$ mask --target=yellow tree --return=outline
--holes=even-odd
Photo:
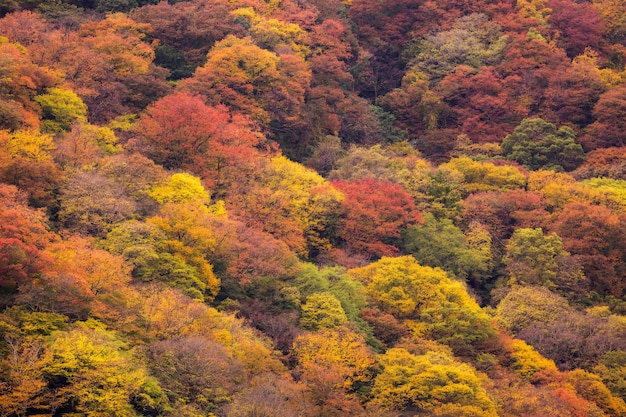
[[[300,324],[306,329],[312,330],[325,329],[331,329],[346,323],[348,320],[346,314],[341,305],[340,301],[330,293],[316,293],[308,297],[305,304],[302,305],[302,312],[300,320]]]
[[[31,206],[54,208],[57,204],[56,194],[60,185],[63,181],[63,174],[52,158],[52,152],[55,147],[51,136],[33,131],[18,131],[12,132],[0,131],[0,181],[5,183],[14,185],[29,195],[29,202]]]
[[[466,416],[497,417],[496,405],[489,397],[474,369],[470,365],[456,361],[450,356],[442,352],[429,352],[424,355],[413,355],[403,348],[392,348],[378,358],[383,371],[376,377],[372,391],[372,403],[394,408],[414,407],[428,415],[439,416]]]
[[[526,177],[518,168],[509,165],[497,166],[491,162],[482,162],[473,160],[465,156],[461,156],[453,159],[444,164],[440,165],[439,170],[443,172],[450,171],[460,173],[462,179],[461,190],[468,194],[478,191],[505,190],[524,188],[527,181]]]
[[[499,325],[511,332],[513,334],[517,334],[534,322],[545,323],[549,323],[572,311],[565,299],[543,287],[526,286],[514,288],[498,305],[496,311],[496,319]]]
[[[284,157],[280,156],[272,159],[268,168],[266,182],[276,195],[287,202],[287,209],[289,217],[293,218],[302,228],[309,250],[322,251],[330,249],[331,245],[329,238],[336,221],[343,195],[337,190],[326,182],[318,173]]]
[[[372,377],[375,358],[373,354],[366,345],[362,336],[345,327],[334,328],[311,334],[303,334],[296,339],[293,346],[294,354],[299,364],[298,368],[302,375],[302,380],[307,384],[307,391],[315,406],[314,415],[334,416],[349,415],[358,416],[363,411],[361,406],[351,393],[358,385],[369,382]]]
[[[603,201],[602,191],[591,186],[585,186],[585,183],[576,181],[574,177],[565,173],[559,173],[552,171],[535,171],[530,173],[528,180],[528,190],[535,192],[541,195],[551,207],[554,211],[559,211],[569,203],[576,202],[587,203]]]
[[[33,131],[19,131],[9,134],[7,148],[10,156],[14,158],[23,158],[35,161],[44,161],[52,159],[52,155],[51,153],[55,148],[52,136]]]
[[[226,215],[222,203],[209,207],[210,197],[209,193],[203,186],[199,178],[185,173],[177,173],[152,188],[149,195],[162,205],[158,214],[148,219],[147,223],[155,227],[151,240],[155,255],[171,267],[159,272],[159,261],[153,272],[170,282],[174,286],[187,292],[195,298],[203,299],[207,297],[211,300],[217,293],[220,282],[213,272],[213,268],[208,259],[217,247],[217,240],[214,229],[216,219]],[[172,272],[178,270],[180,274],[175,279],[176,273],[170,274],[166,270]],[[136,237],[140,239],[141,233]]]
[[[83,101],[73,91],[60,88],[49,88],[47,93],[36,96],[34,99],[40,106],[42,111],[42,116],[44,120],[42,130],[49,132],[60,132],[69,130],[75,121],[87,122],[87,107]]]
[[[342,375],[341,385],[345,388],[351,388],[356,382],[368,382],[372,377],[373,367],[375,363],[374,355],[367,346],[362,336],[347,327],[339,327],[334,329],[322,330],[316,333],[306,333],[300,336],[295,340],[293,350],[296,358],[301,367],[306,370],[307,366],[315,364],[330,369],[338,370]]]
[[[160,204],[194,202],[205,204],[210,203],[210,197],[209,193],[204,187],[200,179],[192,175],[185,173],[175,173],[167,181],[162,184],[157,185],[153,187],[149,195]]]
[[[132,416],[136,415],[131,404],[132,397],[142,392],[142,388],[148,381],[146,370],[135,364],[127,352],[126,346],[116,338],[114,334],[102,328],[101,324],[90,322],[74,329],[57,335],[50,346],[50,358],[43,371],[48,382],[59,387],[54,393],[52,405],[58,407],[66,407],[76,413],[91,415]]]
[[[296,58],[288,54],[280,58],[276,53],[260,48],[249,38],[241,39],[230,35],[216,43],[208,54],[206,65],[197,69],[193,77],[181,83],[181,90],[197,92],[207,97],[210,104],[225,104],[234,111],[245,113],[261,124],[266,124],[273,120],[280,122],[288,122],[298,115],[304,100],[305,88],[309,85],[311,75],[301,58]]]
[[[194,298],[211,300],[216,296],[219,289],[220,281],[213,272],[213,268],[207,259],[208,255],[214,250],[217,244],[213,230],[213,222],[214,216],[204,204],[192,201],[183,203],[169,203],[162,206],[159,214],[148,219],[148,223],[154,225],[161,233],[164,239],[155,241],[156,246],[159,256],[163,262],[156,270],[157,274],[177,288],[181,288]]]
[[[626,36],[626,6],[622,0],[594,0],[592,3],[598,11],[605,24],[608,37],[612,42],[622,42]]]
[[[520,14],[526,18],[531,18],[536,20],[538,24],[545,26],[549,25],[548,24],[548,19],[552,11],[547,5],[548,1],[546,0],[517,0],[516,4]]]
[[[349,275],[363,283],[370,299],[383,310],[410,324],[416,333],[425,333],[439,341],[449,345],[458,353],[466,354],[473,352],[473,346],[486,340],[494,334],[489,317],[468,294],[463,284],[449,278],[443,270],[419,265],[413,256],[394,258],[383,257],[378,261],[365,267],[349,270]]]
[[[43,403],[42,393],[46,386],[42,374],[42,370],[48,359],[44,345],[42,340],[38,339],[22,340],[14,336],[6,335],[5,340],[8,351],[6,357],[0,360],[0,366],[3,376],[0,380],[0,414],[5,415],[26,416],[29,408],[36,407]]]
[[[280,20],[259,15],[252,7],[243,7],[230,12],[239,20],[243,20],[249,25],[248,31],[259,45],[265,48],[275,50],[281,46],[288,46],[292,49],[300,54],[304,57],[310,53],[309,49],[306,45],[307,41],[307,33],[298,24],[285,22]]]
[[[511,365],[512,370],[523,378],[530,379],[536,372],[544,370],[556,371],[557,369],[555,363],[551,360],[544,357],[540,354],[530,345],[528,345],[524,340],[512,339],[508,346],[510,350],[510,356],[513,361]]]

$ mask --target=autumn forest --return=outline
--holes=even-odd
[[[0,416],[337,417],[626,417],[626,3],[622,0],[87,0],[0,0]]]

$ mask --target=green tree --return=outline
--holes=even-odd
[[[502,142],[502,148],[507,159],[515,161],[532,170],[547,169],[559,171],[571,171],[584,161],[584,153],[581,145],[577,143],[575,132],[565,125],[557,129],[555,125],[540,118],[532,119],[525,119],[515,128],[514,132],[506,136]]]
[[[509,284],[530,285],[540,285],[549,288],[555,288],[559,271],[559,261],[570,255],[564,251],[561,238],[555,233],[545,236],[541,228],[522,228],[514,231],[506,246],[506,253],[503,259],[510,277]]]
[[[477,248],[470,247],[468,240],[461,230],[454,225],[452,221],[446,218],[437,219],[429,213],[424,215],[425,223],[407,228],[403,235],[404,246],[405,250],[413,255],[421,265],[441,268],[458,279],[479,281],[488,274],[491,268],[491,258],[490,253],[486,254]]]
[[[313,264],[305,263],[302,266],[294,280],[294,284],[303,296],[307,297],[317,293],[329,293],[341,302],[341,306],[350,320],[358,320],[360,310],[367,306],[363,285],[349,276],[344,268],[337,266],[319,268]]]
[[[626,352],[622,350],[616,350],[605,353],[600,360],[599,364],[594,367],[593,372],[597,375],[601,377],[604,383],[611,391],[614,395],[626,400]]]
[[[87,122],[87,107],[80,97],[71,90],[59,88],[50,88],[47,93],[36,96],[34,99],[40,106],[42,110],[43,123],[42,130],[49,132],[60,132],[69,130],[74,122],[78,121],[83,122]]]

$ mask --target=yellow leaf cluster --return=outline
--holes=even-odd
[[[428,352],[423,355],[413,355],[403,348],[392,348],[378,358],[383,371],[376,377],[372,391],[372,403],[392,408],[414,407],[431,415],[466,415],[490,417],[497,417],[495,404],[488,396],[473,368],[467,364],[460,363],[444,352]]]
[[[19,157],[36,161],[43,161],[52,159],[51,153],[55,148],[52,136],[48,134],[43,134],[38,132],[28,131],[18,131],[9,135],[8,150],[10,155],[15,158]]]
[[[529,18],[534,18],[540,24],[546,26],[548,25],[548,19],[553,10],[547,7],[548,0],[517,0],[516,4],[520,14],[524,17]]]
[[[511,357],[514,361],[510,368],[523,378],[528,379],[532,377],[534,373],[543,370],[557,370],[555,363],[551,360],[544,357],[540,354],[531,346],[522,340],[514,339],[511,344]]]
[[[336,220],[336,213],[344,197],[342,193],[331,186],[316,172],[290,160],[283,156],[272,158],[265,182],[278,198],[287,202],[288,216],[299,224],[310,247],[323,250],[331,248],[331,243],[324,234],[325,230]]]
[[[179,203],[194,202],[202,204],[208,204],[210,200],[209,192],[203,186],[199,178],[187,173],[177,173],[170,176],[165,183],[153,187],[148,195],[160,204],[173,203]]]
[[[461,156],[450,160],[449,162],[441,165],[439,170],[457,172],[463,177],[460,187],[466,194],[479,191],[502,190],[507,190],[521,188],[525,188],[527,181],[526,176],[515,167],[507,165],[501,166],[497,166],[490,162],[483,162],[477,161],[465,156]]]
[[[301,335],[295,340],[293,349],[300,365],[315,364],[323,367],[340,371],[343,375],[345,388],[349,388],[356,382],[368,382],[372,376],[372,368],[375,363],[375,357],[366,345],[362,336],[345,327],[339,328]]]
[[[286,45],[299,54],[304,58],[310,54],[310,49],[305,45],[307,36],[306,32],[302,30],[298,24],[284,22],[274,18],[268,18],[258,15],[252,7],[238,8],[232,12],[233,15],[246,20],[247,24],[250,26],[248,30],[259,45],[268,48],[274,49],[282,45]]]

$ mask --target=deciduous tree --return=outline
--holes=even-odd
[[[332,329],[347,323],[346,313],[343,309],[339,300],[329,293],[316,293],[308,297],[302,307],[300,323],[306,330]]]
[[[452,276],[460,280],[474,282],[481,281],[490,270],[491,256],[486,256],[483,252],[471,247],[463,232],[448,219],[437,219],[431,214],[426,214],[424,224],[409,227],[403,234],[404,249],[413,255],[421,265],[433,267],[440,267]]]
[[[566,0],[548,0],[547,5],[552,11],[548,19],[548,21],[553,30],[558,31],[558,43],[561,44],[570,57],[579,55],[588,47],[597,50],[600,45],[603,36],[605,32],[605,25],[601,18],[597,8],[590,3],[577,3]]]
[[[626,87],[620,86],[611,89],[601,95],[593,110],[593,114],[596,121],[588,126],[581,140],[581,141],[586,150],[592,150],[598,148],[617,147],[621,147],[626,145],[624,132],[626,128],[622,116],[626,110]]]
[[[461,282],[451,280],[443,270],[419,265],[411,255],[397,258],[384,258],[368,266],[351,270],[349,274],[364,284],[368,295],[378,307],[402,320],[422,322],[424,333],[443,343],[449,344],[456,352],[466,354],[471,353],[473,345],[483,342],[494,334],[487,316],[467,293]]]
[[[42,112],[43,124],[42,129],[49,132],[60,132],[69,130],[74,122],[87,122],[87,107],[81,99],[73,91],[60,88],[49,88],[46,93],[34,97],[34,101],[40,105]]]
[[[346,197],[342,202],[341,216],[338,226],[338,235],[347,248],[374,257],[399,253],[400,235],[401,229],[423,221],[421,214],[416,209],[413,199],[398,185],[385,180],[377,180],[369,178],[352,182],[336,181],[331,184],[344,193]]]
[[[502,59],[502,54],[506,44],[507,37],[501,34],[499,26],[495,23],[490,21],[487,15],[480,13],[475,13],[460,18],[454,22],[452,29],[428,36],[417,45],[417,53],[411,62],[427,75],[432,82],[438,82],[460,65],[466,65],[476,69],[486,65],[494,66]]]
[[[49,385],[58,387],[54,392],[51,407],[56,408],[66,408],[78,413],[96,413],[133,415],[132,398],[142,391],[142,386],[147,383],[148,378],[146,370],[137,364],[123,352],[124,344],[116,338],[114,334],[97,325],[95,328],[78,327],[69,332],[57,335],[50,346],[50,359],[42,371]],[[160,390],[160,396],[165,395]]]
[[[0,184],[0,277],[0,287],[5,295],[10,295],[36,276],[34,275],[46,269],[50,259],[42,252],[55,236],[48,230],[47,220],[42,212],[28,207],[24,196],[13,186]],[[8,300],[2,299],[3,304]]]
[[[596,290],[603,294],[612,294],[616,296],[621,296],[625,289],[623,281],[623,261],[625,252],[623,235],[624,233],[623,220],[605,207],[579,203],[571,203],[566,205],[555,221],[553,228],[563,239],[564,249],[580,259],[586,274],[590,281],[591,288]]]
[[[225,348],[218,343],[203,337],[182,337],[156,342],[148,346],[147,351],[151,370],[160,381],[162,386],[169,391],[173,402],[176,406],[195,406],[202,410],[209,411],[215,409],[218,405],[230,400],[232,394],[242,382],[244,374],[242,364],[228,353]]]
[[[457,362],[451,357],[441,352],[430,352],[424,355],[413,355],[403,348],[391,348],[383,355],[379,355],[379,361],[382,367],[382,372],[376,377],[372,391],[373,397],[372,402],[390,407],[404,408],[411,407],[435,415],[458,415],[497,416],[496,407],[481,384],[480,380],[471,366]]]
[[[571,271],[565,266],[570,255],[563,248],[563,243],[560,237],[554,233],[546,236],[541,228],[534,229],[528,228],[516,229],[506,245],[506,251],[503,260],[509,274],[508,285],[538,285],[558,291],[561,287],[565,290],[582,284],[575,281],[584,281],[584,275],[580,267]]]
[[[584,159],[584,153],[581,146],[577,143],[574,131],[570,127],[562,126],[557,130],[555,125],[547,122],[540,118],[524,119],[511,134],[507,135],[502,142],[502,148],[506,158],[517,162],[532,170],[547,169],[571,171],[577,167]]]
[[[225,105],[207,106],[201,96],[178,92],[165,97],[151,105],[137,123],[135,130],[138,134],[137,147],[141,152],[166,168],[171,169],[186,169],[200,175],[210,184],[221,190],[228,186],[242,170],[249,169],[260,155],[259,147],[265,143],[265,137],[258,131],[247,117],[239,115],[231,115]]]
[[[128,198],[123,188],[113,180],[93,171],[85,170],[76,172],[63,186],[61,190],[61,205],[59,213],[59,219],[63,226],[71,230],[95,236],[102,237],[118,223],[132,218],[135,214],[136,206],[134,202]]]
[[[159,44],[155,50],[155,64],[170,69],[170,78],[177,80],[191,76],[196,67],[202,65],[207,53],[214,43],[222,39],[228,34],[232,33],[237,35],[242,32],[240,25],[234,25],[230,10],[230,5],[225,2],[216,1],[209,4],[196,1],[170,3],[164,2],[144,6],[133,11],[131,16],[135,21],[150,24],[152,30],[151,35],[159,40]]]
[[[565,299],[543,287],[526,286],[512,289],[498,305],[496,311],[496,319],[499,325],[510,331],[513,334],[517,334],[534,322],[549,323],[571,310]]]
[[[272,120],[281,122],[297,115],[304,100],[305,87],[310,83],[310,74],[301,62],[299,63],[289,55],[283,58],[275,53],[256,46],[250,38],[241,39],[230,35],[215,44],[207,56],[206,64],[196,70],[194,76],[181,84],[183,90],[199,93],[207,97],[209,103],[215,105],[219,103],[226,104],[231,110],[245,114],[261,124],[267,124]]]

